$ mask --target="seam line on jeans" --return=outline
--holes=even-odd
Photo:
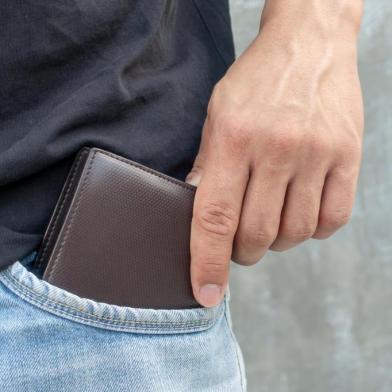
[[[11,279],[20,287],[15,290],[19,290],[23,294],[29,296],[29,298],[39,303],[44,306],[47,305],[51,306],[56,307],[56,310],[62,310],[57,307],[63,307],[86,315],[87,316],[100,320],[112,322],[128,323],[155,324],[167,324],[171,325],[174,323],[180,325],[185,325],[197,323],[201,322],[204,323],[204,322],[208,323],[211,319],[197,319],[199,320],[180,322],[182,321],[172,322],[168,321],[128,320],[124,320],[101,316],[91,313],[85,311],[81,309],[64,303],[60,301],[54,300],[46,296],[40,294],[23,285],[18,281],[11,275],[6,277]],[[43,302],[40,298],[46,298]]]
[[[71,316],[90,321],[105,324],[132,324],[136,326],[143,326],[148,329],[160,328],[159,326],[165,327],[169,326],[172,328],[182,328],[187,327],[187,328],[207,326],[212,325],[214,321],[218,318],[220,312],[210,319],[202,318],[196,320],[184,321],[171,321],[137,320],[124,320],[100,316],[93,313],[89,313],[73,306],[54,300],[46,296],[41,295],[20,283],[20,282],[6,270],[4,277],[15,289],[15,290],[28,297],[32,301],[45,307],[47,306],[55,310]],[[71,312],[81,313],[89,317],[78,316]],[[71,313],[68,312],[62,308],[69,309]],[[41,300],[40,298],[45,298],[45,300]],[[185,309],[189,311],[193,309]]]
[[[81,316],[67,311],[59,307],[54,306],[35,299],[30,294],[21,292],[21,294],[35,305],[42,306],[46,310],[51,309],[56,315],[60,315],[68,317],[75,322],[80,320],[86,322],[90,325],[96,325],[104,327],[109,327],[111,326],[119,330],[129,330],[131,327],[135,330],[140,330],[157,331],[161,330],[168,331],[166,330],[184,331],[184,332],[196,330],[200,328],[209,327],[209,321],[197,323],[190,325],[183,325],[179,323],[175,324],[170,323],[164,324],[156,322],[156,325],[152,325],[154,322],[137,320],[114,320],[108,321]]]
[[[228,309],[229,305],[227,301],[226,300],[225,307],[225,313],[224,315],[225,321],[229,330],[230,337],[232,341],[232,343],[234,347],[236,359],[238,370],[240,376],[241,390],[243,392],[245,392],[244,385],[245,387],[245,376],[244,376],[242,367],[241,362],[239,356],[237,343],[232,328],[228,319],[227,312],[231,310]]]

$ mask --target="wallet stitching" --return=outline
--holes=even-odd
[[[96,156],[97,151],[94,151],[86,173],[86,176],[82,184],[80,192],[75,203],[75,207],[70,218],[68,223],[65,229],[65,233],[56,256],[48,272],[47,280],[50,281],[53,274],[63,251],[65,243],[68,238],[70,231],[72,225],[77,211],[78,211],[79,206],[85,191],[88,180],[90,176],[91,171],[93,162]]]
[[[137,169],[144,171],[150,174],[151,175],[158,177],[166,181],[174,184],[183,188],[188,191],[192,192],[193,193],[195,189],[192,185],[185,183],[177,181],[176,180],[166,176],[165,175],[147,167],[140,165],[111,153],[103,150],[97,150],[94,154],[97,152],[110,157],[134,167]]]
[[[48,248],[50,242],[53,236],[54,231],[58,221],[58,219],[62,211],[69,194],[71,188],[74,183],[76,178],[76,174],[78,170],[83,154],[80,154],[77,161],[74,169],[64,197],[58,209],[54,218],[53,224],[50,229],[46,242],[45,246],[43,250],[39,261],[38,262],[37,268],[39,269],[42,267],[42,263],[45,258]]]
[[[4,277],[12,285],[13,285],[18,292],[25,296],[33,302],[37,303],[43,306],[47,306],[53,310],[68,315],[88,321],[105,323],[108,322],[116,324],[133,324],[137,326],[143,326],[149,329],[159,329],[159,326],[167,327],[168,326],[175,328],[182,328],[186,327],[191,328],[196,328],[202,326],[207,326],[213,323],[218,317],[220,313],[217,314],[213,317],[208,319],[202,318],[196,320],[182,321],[165,321],[143,320],[124,320],[108,317],[96,315],[96,314],[87,312],[81,309],[65,303],[50,298],[36,292],[30,288],[24,285],[20,282],[8,271]],[[73,313],[69,313],[65,310],[58,307],[63,307],[67,309],[81,313],[89,317],[78,316]],[[45,298],[45,300],[41,300],[40,298]],[[188,311],[193,309],[184,309]]]

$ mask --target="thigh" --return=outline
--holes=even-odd
[[[81,298],[41,280],[29,271],[21,263],[17,262],[0,274],[0,383],[2,392],[41,391],[45,392],[78,391],[241,391],[245,390],[245,380],[242,357],[232,331],[227,296],[219,306],[209,309],[205,308],[170,310],[140,309],[114,306]]]

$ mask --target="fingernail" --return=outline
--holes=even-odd
[[[207,284],[203,286],[202,286],[199,291],[199,301],[203,306],[208,307],[212,307],[216,305],[220,302],[221,296],[221,288],[219,285],[215,284]]]
[[[200,175],[196,174],[194,174],[191,172],[186,178],[185,182],[186,182],[192,185],[197,187],[199,185],[200,179]]]

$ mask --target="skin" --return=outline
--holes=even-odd
[[[361,160],[363,125],[363,106],[357,67],[357,38],[363,5],[361,0],[267,0],[262,15],[259,33],[247,49],[232,65],[215,87],[209,103],[199,152],[186,181],[197,186],[191,230],[191,277],[194,294],[200,304],[209,307],[216,305],[223,297],[228,281],[230,259],[242,265],[251,265],[259,261],[268,250],[283,251],[293,247],[310,238],[325,239],[348,222],[353,206]]]

